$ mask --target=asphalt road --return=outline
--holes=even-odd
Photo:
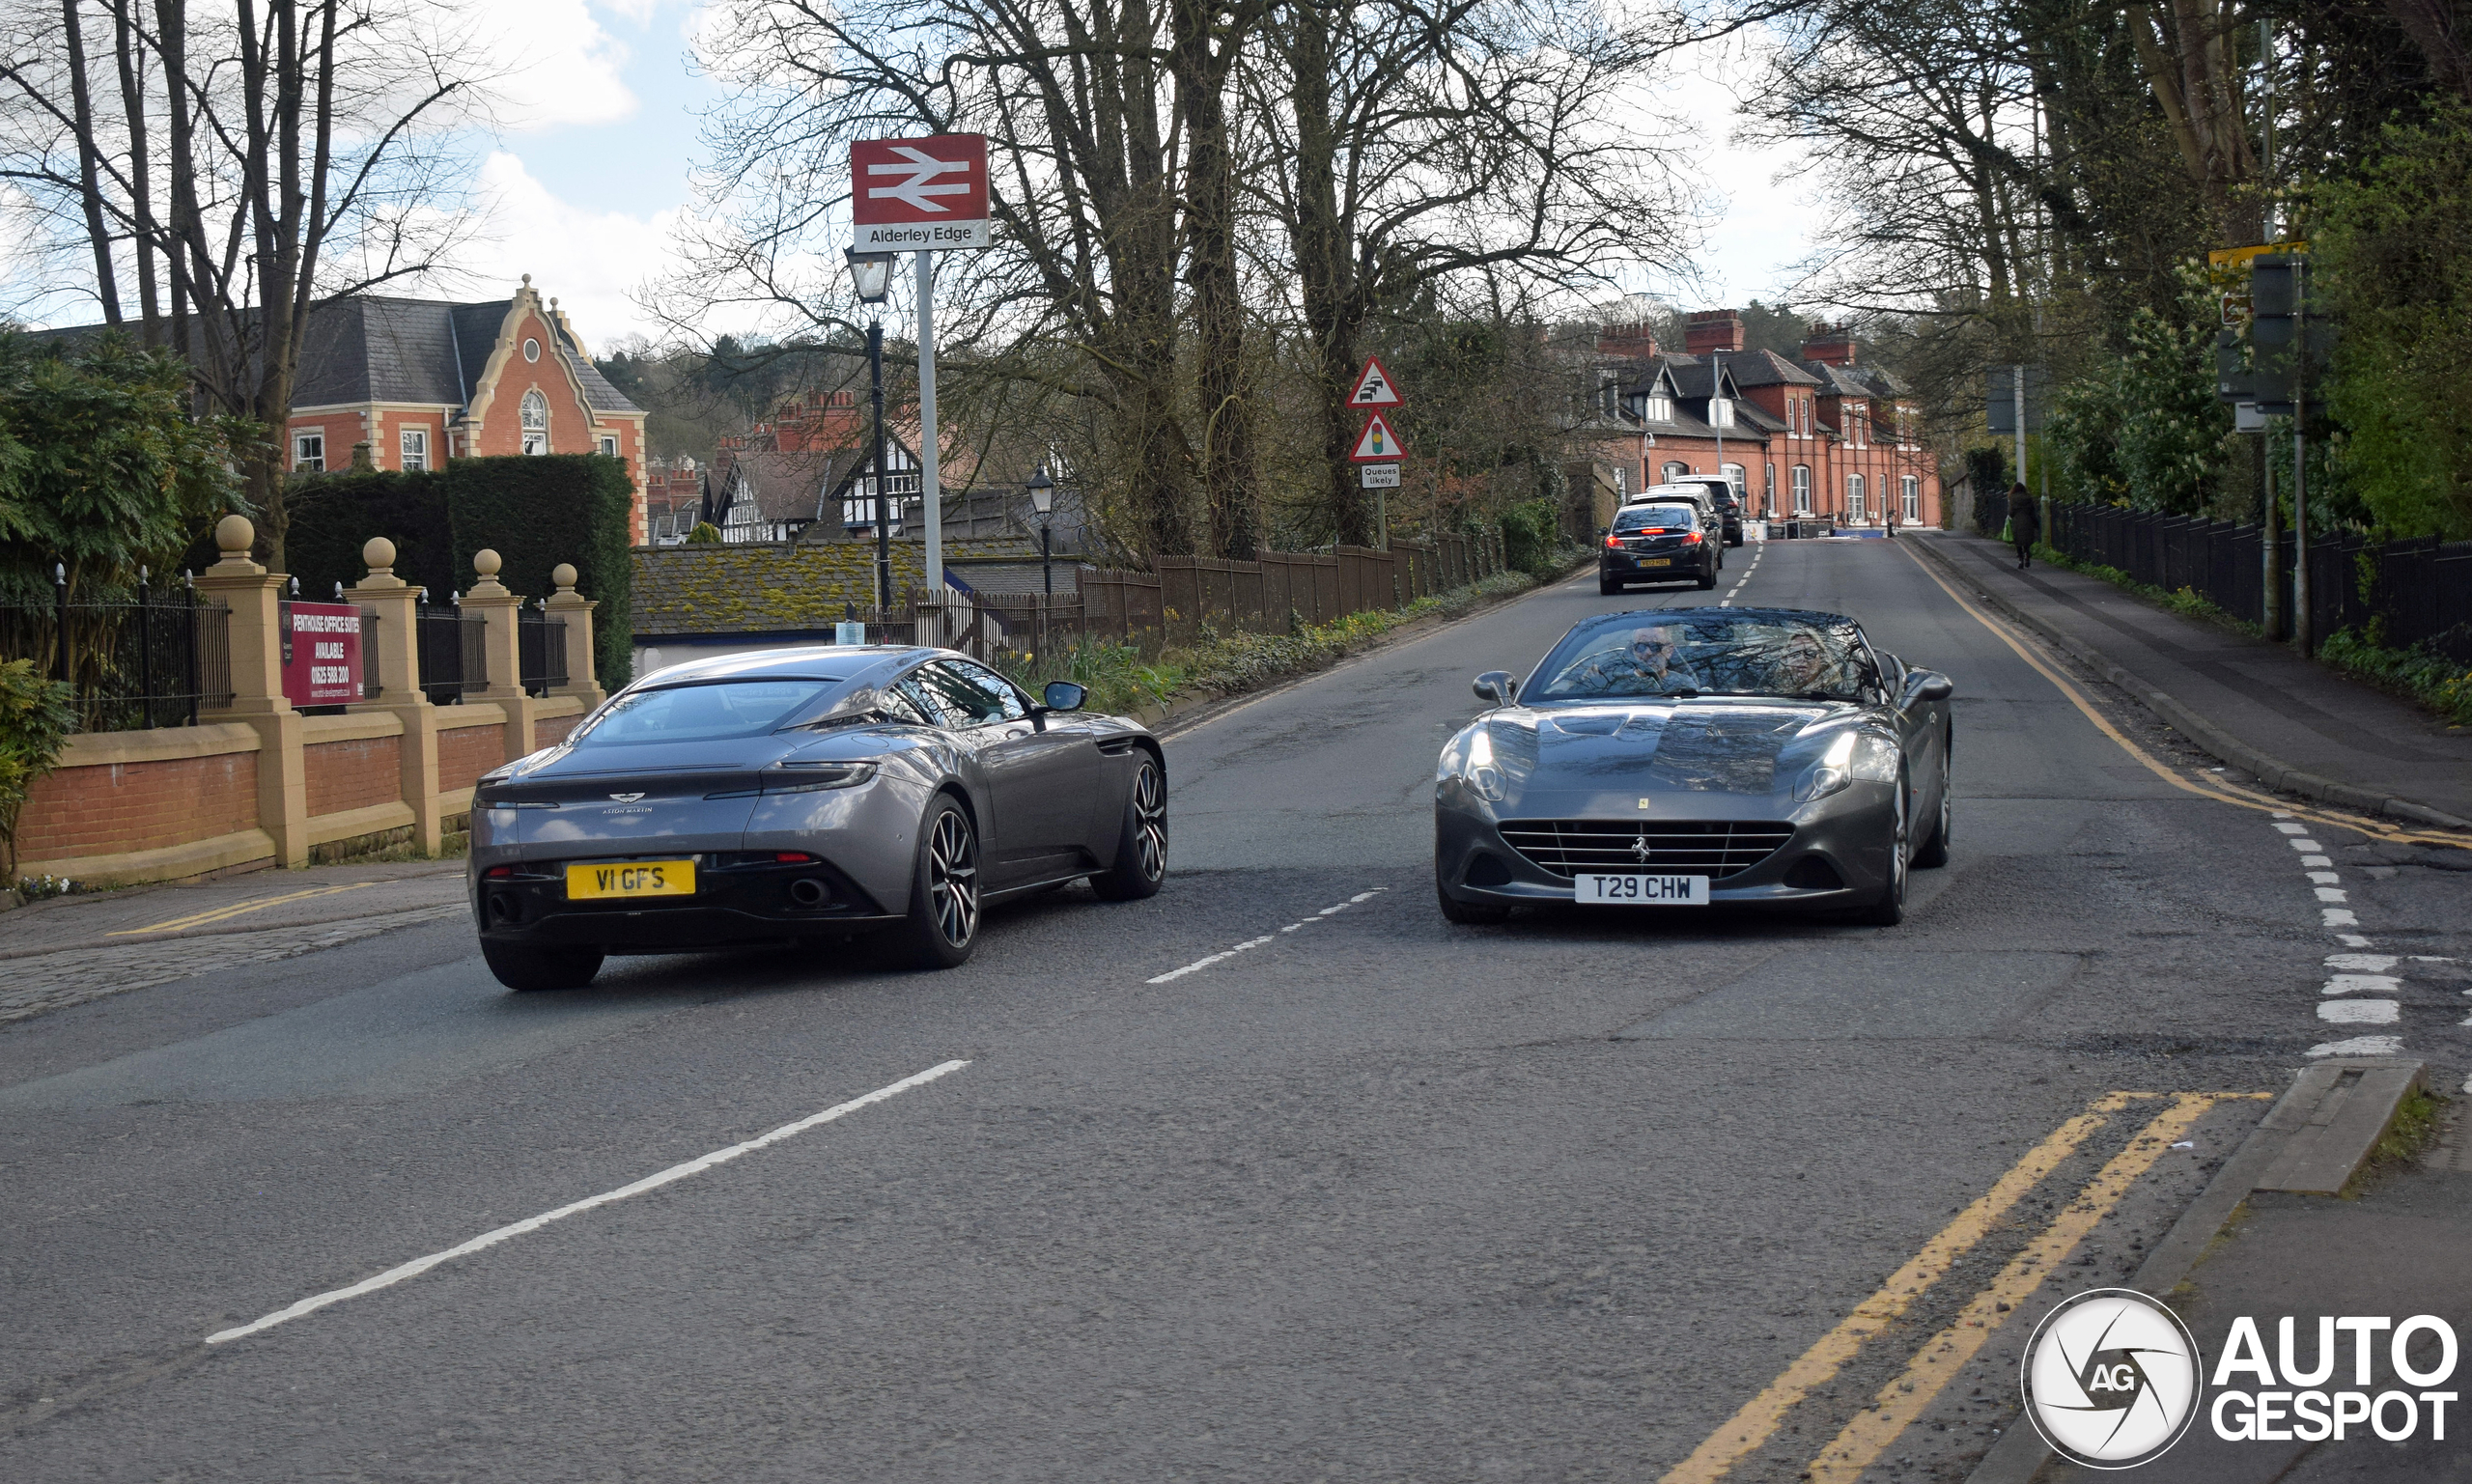
[[[971,964],[932,977],[785,954],[616,961],[587,992],[508,995],[451,920],[74,1005],[0,1027],[0,1475],[14,1480],[1656,1479],[1672,1469],[2056,1129],[2108,1092],[2270,1093],[2330,1038],[2389,1033],[2459,1084],[2472,1060],[2451,966],[2407,971],[2391,1024],[2325,1021],[2319,989],[2339,941],[2285,823],[2158,778],[1891,542],[1741,547],[1721,589],[1603,598],[1583,578],[1247,704],[1169,742],[1174,874],[1155,901],[1110,907],[1076,889],[995,915]],[[1545,913],[1486,930],[1448,927],[1431,902],[1429,789],[1436,745],[1475,710],[1471,675],[1525,665],[1583,613],[1725,599],[1853,612],[1884,646],[1956,679],[1954,860],[1919,874],[1899,929],[1688,913]],[[2106,1123],[1726,1475],[1792,1480],[2144,1123],[2154,1103]],[[2438,959],[2472,954],[2458,856],[2312,827],[2368,943]],[[2215,1102],[2068,1252],[2070,1289],[2125,1274],[2264,1106]],[[2023,1304],[1947,1391],[1878,1454],[1876,1477],[1954,1477],[2012,1416]],[[203,1339],[958,1061],[969,1064],[772,1144],[241,1338]],[[2179,774],[2205,766],[2092,686],[2097,712]]]

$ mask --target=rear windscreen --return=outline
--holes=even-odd
[[[740,680],[645,689],[618,697],[570,741],[577,750],[603,746],[720,740],[768,734],[810,713],[818,700],[839,686],[839,680],[783,678]]]
[[[1687,505],[1676,504],[1633,507],[1618,512],[1612,527],[1616,532],[1633,532],[1656,528],[1674,529],[1691,529],[1698,525],[1698,517],[1695,509]]]

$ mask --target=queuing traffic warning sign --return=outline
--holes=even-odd
[[[1405,402],[1394,381],[1377,356],[1369,356],[1346,403],[1353,408],[1396,408]]]
[[[1404,447],[1380,411],[1369,414],[1350,456],[1351,462],[1364,463],[1396,461],[1404,454]]]

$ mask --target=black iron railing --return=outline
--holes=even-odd
[[[552,617],[538,607],[518,609],[518,636],[521,686],[529,693],[538,697],[568,683],[566,657],[566,619]]]
[[[2310,632],[2321,638],[2346,627],[2366,630],[2374,623],[2386,644],[2402,648],[2426,642],[2458,660],[2472,664],[2472,544],[2422,539],[2374,543],[2356,533],[2314,535],[2309,545]],[[2054,503],[2045,542],[2072,559],[2118,569],[2136,581],[2173,592],[2191,591],[2238,620],[2262,625],[2266,585],[2261,527],[2255,523],[2213,521],[2109,506]],[[2283,613],[2290,613],[2295,543],[2289,531],[2279,533],[2275,579]],[[1991,514],[2007,518],[2005,499]]]
[[[96,733],[194,724],[201,712],[230,705],[229,609],[219,602],[201,599],[185,584],[163,590],[142,580],[129,600],[88,602],[70,602],[65,581],[50,604],[0,605],[0,659],[30,658],[47,675],[72,685],[79,730]]]
[[[485,690],[489,685],[486,643],[487,621],[479,614],[464,615],[459,603],[431,604],[425,596],[416,606],[417,658],[421,688],[433,705],[458,704],[463,696]]]

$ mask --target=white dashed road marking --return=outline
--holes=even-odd
[[[1371,899],[1389,888],[1370,888],[1352,897],[1346,901],[1321,910],[1312,915],[1279,929],[1278,933],[1261,936],[1146,980],[1147,985],[1155,986],[1167,983],[1208,967],[1250,949],[1272,942],[1279,936],[1293,933]]]
[[[721,1148],[627,1185],[492,1230],[445,1250],[420,1257],[350,1286],[308,1297],[248,1324],[206,1336],[205,1344],[215,1345],[257,1333],[324,1307],[391,1286],[449,1261],[537,1230],[561,1219],[686,1179],[967,1067],[969,1061],[953,1059],[740,1143]]]

